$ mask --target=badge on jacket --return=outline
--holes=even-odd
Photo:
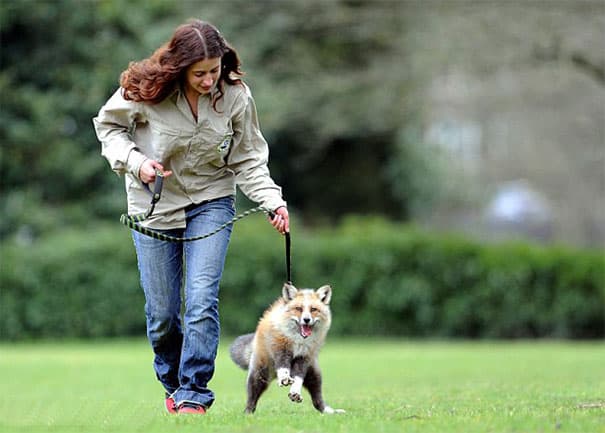
[[[222,154],[223,154],[227,152],[230,146],[232,136],[230,135],[226,135],[221,142],[217,148],[217,151]]]

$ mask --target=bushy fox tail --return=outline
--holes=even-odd
[[[248,368],[252,352],[252,341],[254,337],[254,332],[249,334],[241,335],[234,340],[230,347],[230,356],[234,363],[243,369],[248,371]]]

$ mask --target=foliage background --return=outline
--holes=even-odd
[[[513,244],[486,246],[455,236],[434,235],[411,227],[404,228],[381,220],[352,219],[338,227],[297,234],[293,246],[293,281],[300,287],[315,287],[327,283],[332,285],[334,318],[331,335],[491,338],[575,338],[592,339],[605,337],[605,257],[594,252]],[[94,337],[144,334],[143,296],[138,286],[135,258],[127,231],[112,226],[97,228],[84,242],[79,231],[63,232],[38,243],[36,249],[2,248],[5,267],[0,277],[3,289],[0,297],[3,307],[0,323],[4,338],[13,339],[41,337]],[[282,239],[260,218],[239,223],[235,228],[221,287],[220,306],[222,331],[228,335],[252,332],[263,310],[280,295],[285,273]]]
[[[117,86],[118,75],[131,60],[143,59],[170,36],[175,26],[192,16],[216,24],[239,51],[258,106],[263,130],[271,146],[271,171],[283,188],[295,218],[296,268],[306,286],[325,276],[336,287],[335,301],[343,317],[369,310],[369,317],[340,328],[341,332],[393,333],[404,335],[602,337],[604,311],[602,254],[605,241],[605,56],[601,47],[605,36],[605,5],[598,1],[532,1],[526,2],[317,0],[297,1],[32,0],[0,2],[0,171],[0,237],[2,244],[0,279],[1,336],[7,338],[72,335],[89,336],[141,333],[141,315],[126,308],[141,304],[133,252],[126,230],[116,225],[126,203],[121,179],[114,176],[101,156],[90,120]],[[281,279],[280,244],[262,254],[256,267],[247,252],[272,243],[269,229],[257,228],[262,238],[242,235],[233,246],[222,292],[226,331],[239,332],[230,309],[241,314],[250,301],[257,311],[273,297]],[[485,220],[485,207],[503,181],[525,179],[549,203],[548,219],[535,221],[526,215],[518,225]],[[450,242],[443,229],[460,231],[480,242],[500,240],[500,233],[526,236],[547,244],[543,253],[526,253],[532,246],[483,250],[481,243]],[[397,223],[385,223],[376,243],[364,244],[376,214]],[[413,242],[424,244],[427,266],[409,269],[419,258]],[[344,220],[350,213],[363,216],[353,230]],[[472,277],[443,278],[477,266]],[[563,256],[553,244],[569,244]],[[436,234],[426,242],[426,230]]]

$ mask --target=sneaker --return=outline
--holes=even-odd
[[[206,411],[205,407],[199,404],[188,402],[184,402],[179,405],[177,410],[179,415],[180,414],[198,414],[202,415],[206,413]]]
[[[168,413],[172,414],[176,414],[177,412],[177,406],[175,401],[171,396],[170,394],[166,393],[165,398],[165,406]]]

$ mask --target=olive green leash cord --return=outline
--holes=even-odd
[[[121,223],[138,232],[158,240],[178,243],[195,241],[207,238],[223,230],[237,221],[255,213],[262,212],[273,216],[273,212],[269,209],[261,206],[248,210],[241,214],[237,215],[232,219],[210,232],[199,236],[191,237],[179,237],[173,236],[142,226],[140,223],[151,217],[157,203],[160,199],[163,186],[164,177],[162,172],[156,170],[156,178],[153,193],[147,184],[143,184],[152,196],[151,204],[148,210],[144,213],[133,215],[122,214],[120,218]]]
[[[160,199],[163,186],[164,177],[162,172],[156,170],[156,178],[153,193],[147,184],[143,183],[144,187],[149,191],[152,196],[151,204],[148,210],[144,213],[132,215],[122,214],[119,221],[126,226],[140,233],[158,240],[177,243],[188,242],[204,239],[214,235],[238,221],[254,213],[263,212],[271,217],[274,215],[274,212],[266,207],[260,206],[250,209],[236,216],[212,231],[199,236],[191,237],[179,237],[170,235],[142,226],[140,223],[146,220],[153,214],[156,204]],[[286,246],[286,257],[287,281],[291,283],[291,270],[290,249],[291,241],[289,232],[285,232]]]
[[[159,240],[177,243],[194,241],[207,238],[223,230],[237,221],[255,213],[262,212],[269,214],[273,213],[269,209],[262,207],[256,207],[236,216],[216,229],[208,233],[199,236],[191,237],[178,237],[165,234],[145,227],[139,224],[141,222],[148,218],[151,214],[147,212],[143,214],[131,215],[122,214],[120,218],[121,223],[138,232]]]

